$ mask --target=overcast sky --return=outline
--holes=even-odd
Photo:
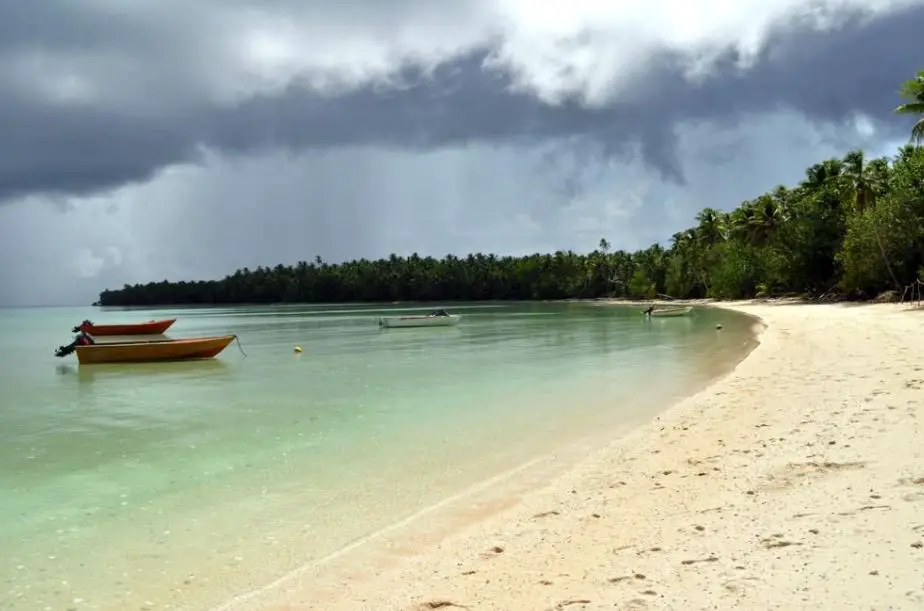
[[[475,251],[514,254],[561,249],[591,250],[603,236],[617,248],[640,249],[688,226],[703,206],[729,209],[779,184],[797,182],[810,163],[857,148],[888,155],[907,138],[909,123],[893,114],[900,83],[921,68],[924,1],[654,0],[641,1],[561,0],[59,0],[0,4],[0,305],[90,303],[101,289],[139,281],[219,278],[239,267],[291,263],[319,255],[330,261],[397,254],[445,255]]]

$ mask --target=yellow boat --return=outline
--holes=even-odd
[[[226,348],[236,337],[236,335],[180,339],[171,339],[137,342],[110,342],[75,346],[79,364],[122,363],[131,363],[204,359],[213,358]]]

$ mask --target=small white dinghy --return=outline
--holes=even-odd
[[[693,308],[692,306],[686,306],[684,307],[664,308],[658,309],[654,309],[646,313],[653,317],[675,317],[684,316],[692,312]]]
[[[427,327],[442,327],[458,325],[461,320],[461,315],[451,315],[442,310],[438,310],[425,315],[393,316],[379,318],[379,326],[388,328]]]

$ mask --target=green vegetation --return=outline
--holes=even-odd
[[[709,207],[696,215],[697,226],[674,235],[667,250],[658,244],[636,253],[612,251],[605,239],[588,256],[569,252],[512,257],[477,254],[464,258],[396,257],[376,261],[362,260],[336,265],[317,259],[313,263],[240,270],[220,281],[160,282],[101,292],[99,305],[138,305],[369,301],[512,300],[615,297],[652,298],[662,293],[678,298],[713,297],[724,299],[792,293],[814,297],[865,298],[887,290],[897,290],[924,277],[924,148],[914,145],[924,142],[924,70],[903,85],[900,93],[907,101],[894,111],[921,116],[910,133],[912,144],[902,147],[894,158],[867,160],[861,151],[850,152],[842,159],[830,159],[809,167],[800,185],[781,187],[742,204],[729,214]]]
[[[912,142],[919,145],[924,143],[924,71],[919,71],[915,78],[909,80],[904,83],[900,91],[901,96],[907,101],[895,109],[895,113],[916,115],[920,117],[912,128],[911,137]]]

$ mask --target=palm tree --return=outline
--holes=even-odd
[[[910,141],[915,144],[919,145],[924,144],[924,71],[919,71],[915,78],[909,80],[904,83],[900,91],[900,95],[907,101],[896,108],[894,112],[901,114],[908,114],[915,115],[920,117],[912,128],[910,136]]]
[[[844,171],[843,176],[847,184],[847,188],[852,197],[855,210],[860,214],[870,214],[872,232],[886,268],[896,288],[901,288],[888,258],[879,233],[876,215],[873,209],[878,198],[887,188],[888,166],[886,160],[874,160],[867,163],[863,151],[857,150],[849,153],[844,157]]]
[[[724,214],[716,209],[706,207],[696,215],[696,220],[698,224],[697,230],[699,234],[710,246],[715,244],[722,240],[724,229]]]
[[[733,234],[744,243],[757,247],[764,247],[770,244],[782,223],[786,221],[786,211],[769,195],[765,194],[752,201],[745,202],[731,214],[730,219]]]
[[[753,228],[753,234],[756,239],[756,244],[760,246],[766,246],[771,242],[776,235],[780,227],[787,219],[787,211],[781,206],[779,202],[769,195],[765,194],[757,198],[754,202],[754,216],[752,220]]]
[[[671,238],[671,249],[675,251],[680,251],[688,247],[690,241],[689,236],[687,232],[678,232],[673,234]]]

